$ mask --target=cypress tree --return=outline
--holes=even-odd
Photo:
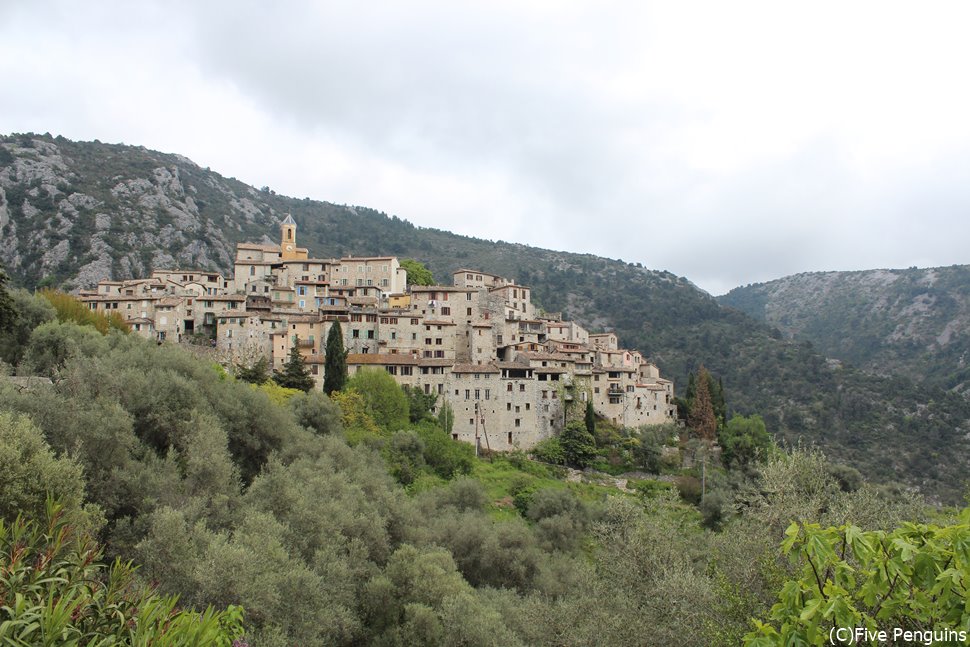
[[[586,429],[589,433],[595,437],[595,413],[591,399],[587,403],[584,420]]]
[[[298,347],[299,343],[299,338],[297,335],[290,350],[288,360],[284,365],[282,370],[274,374],[273,378],[281,387],[288,388],[298,389],[306,392],[312,390],[314,383],[313,377],[307,367]]]
[[[697,437],[707,441],[714,441],[716,437],[717,424],[712,401],[710,388],[707,386],[710,380],[709,372],[701,366],[698,376],[696,392],[690,407],[688,418],[688,425]]]
[[[335,391],[343,390],[348,378],[346,360],[346,353],[344,349],[342,331],[339,321],[335,321],[329,331],[326,344],[325,359],[324,392],[328,395]]]

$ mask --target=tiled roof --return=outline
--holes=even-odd
[[[484,364],[456,363],[452,369],[452,373],[500,373],[499,368],[494,364]]]
[[[383,353],[379,354],[361,353],[347,354],[347,363],[359,365],[418,365],[420,360],[408,354],[391,354]]]

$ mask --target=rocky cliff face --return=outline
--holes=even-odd
[[[970,266],[952,266],[943,268],[846,272],[807,273],[736,289],[719,299],[720,303],[737,308],[776,327],[789,337],[810,341],[823,353],[883,375],[905,375],[933,384],[963,392],[970,390]]]
[[[248,236],[258,240],[281,219],[277,211],[264,202],[256,190],[202,169],[185,158],[132,147],[112,147],[96,143],[80,144],[59,138],[15,136],[0,139],[0,251],[14,280],[28,287],[48,282],[69,288],[90,287],[102,279],[143,276],[152,270],[180,266],[228,272],[231,267],[236,241]]]

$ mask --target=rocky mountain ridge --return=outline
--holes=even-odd
[[[935,268],[806,273],[736,289],[718,299],[720,303],[736,308],[777,328],[788,338],[809,341],[824,355],[851,363],[875,374],[905,376],[937,386],[970,394],[970,265]]]

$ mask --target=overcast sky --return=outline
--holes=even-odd
[[[127,143],[188,156],[200,165],[286,195],[373,207],[415,223],[469,235],[618,258],[687,277],[715,295],[741,285],[805,271],[970,264],[970,2],[607,2],[325,2],[321,1],[263,2],[61,2],[0,0],[0,131],[60,134],[72,139]]]

